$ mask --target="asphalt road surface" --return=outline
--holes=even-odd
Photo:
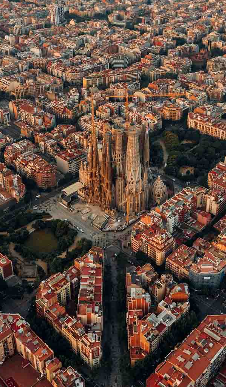
[[[105,236],[107,240],[105,245],[109,245],[117,240],[120,244],[120,240],[124,240],[131,233],[132,225],[124,230],[115,232],[111,231],[103,231],[99,230],[91,225],[91,219],[83,220],[82,217],[81,212],[75,213],[77,212],[72,212],[68,209],[60,204],[58,200],[58,195],[56,196],[48,197],[40,202],[35,203],[35,206],[37,206],[37,210],[41,211],[45,210],[55,219],[66,219],[71,222],[72,225],[79,228],[78,233],[79,237],[85,237],[88,239],[93,240],[94,236],[100,235],[101,237]]]
[[[2,312],[7,313],[19,313],[22,317],[26,318],[27,315],[29,310],[32,298],[35,296],[36,292],[36,290],[35,290],[30,294],[25,294],[22,300],[18,299],[14,299],[10,298],[5,299],[2,305]]]
[[[117,288],[117,264],[115,259],[112,259],[112,257],[115,253],[119,253],[120,249],[113,245],[106,249],[106,255],[105,261],[109,264],[111,268],[112,284],[112,300],[110,305],[111,311],[111,317],[112,315],[111,321],[107,322],[107,324],[110,324],[111,338],[110,345],[112,364],[112,368],[111,373],[109,376],[109,382],[108,386],[115,387],[123,387],[122,382],[120,368],[120,357],[121,359],[120,345],[118,335],[118,329],[119,329],[117,317],[118,316],[117,311],[117,299],[118,295]]]
[[[215,315],[226,314],[226,308],[223,304],[226,299],[226,294],[221,291],[219,291],[219,296],[214,297],[212,296],[208,296],[199,294],[191,289],[191,300],[195,300],[194,301],[199,310],[199,314],[201,319],[203,319],[208,315]]]
[[[8,136],[12,137],[15,140],[19,139],[21,136],[20,129],[12,123],[11,122],[9,126],[5,126],[5,125],[0,127],[1,132],[5,135]]]

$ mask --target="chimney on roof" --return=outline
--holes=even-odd
[[[226,157],[225,155],[224,163],[226,166]]]

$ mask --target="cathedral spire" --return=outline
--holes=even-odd
[[[93,189],[94,201],[97,202],[101,202],[101,190],[100,177],[99,158],[97,142],[96,131],[95,125],[94,110],[94,103],[93,96],[91,96],[91,102],[92,122],[92,140],[91,138],[93,151],[92,154],[93,157],[92,162],[92,177],[93,183],[92,181]]]
[[[145,131],[144,144],[144,168],[147,169],[149,168],[150,152],[149,134],[149,130],[147,127]]]

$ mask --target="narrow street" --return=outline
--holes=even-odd
[[[111,301],[109,305],[110,309],[111,321],[106,322],[108,323],[110,330],[110,354],[112,365],[110,376],[109,375],[108,387],[123,387],[122,384],[120,368],[120,345],[118,335],[119,324],[118,323],[117,298],[118,297],[117,288],[117,265],[116,261],[113,257],[115,253],[119,253],[120,250],[115,246],[109,246],[106,250],[106,263],[110,266],[112,283]]]
[[[11,298],[7,298],[4,302],[3,300],[2,308],[2,312],[5,313],[19,313],[23,318],[24,316],[25,320],[28,313],[29,308],[31,304],[32,299],[35,295],[37,290],[35,288],[32,293],[28,294],[27,293],[25,294],[23,299],[21,300],[16,300]]]

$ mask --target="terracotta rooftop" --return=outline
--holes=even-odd
[[[35,384],[36,387],[52,387],[51,383],[47,379],[43,379],[39,381],[36,380],[39,378],[39,373],[25,360],[18,354],[17,354],[12,357],[8,358],[0,367],[0,376],[4,381],[12,377],[19,387],[31,387]],[[10,387],[10,385],[7,386]]]

